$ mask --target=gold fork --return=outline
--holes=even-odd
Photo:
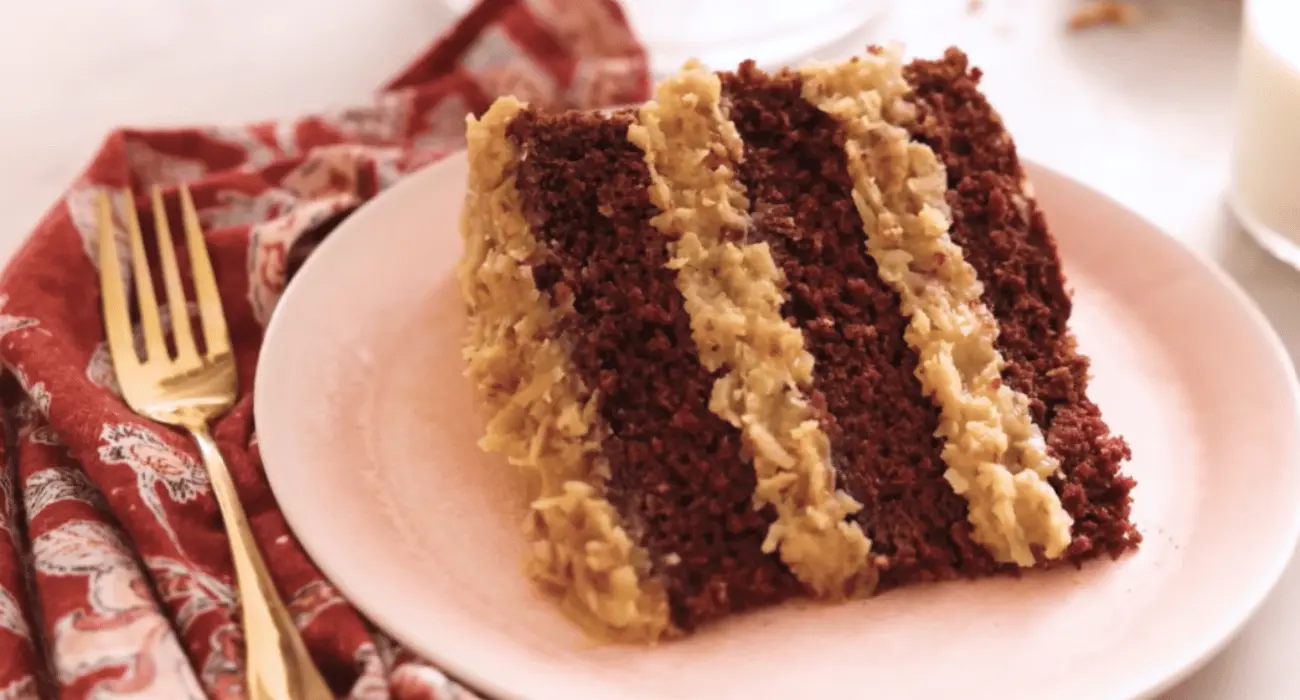
[[[111,203],[106,193],[99,196],[98,243],[102,300],[108,346],[123,397],[134,411],[157,422],[187,429],[198,445],[230,538],[245,632],[247,692],[251,700],[322,700],[334,698],[312,661],[286,607],[277,594],[255,541],[229,472],[208,427],[208,422],[231,407],[236,397],[236,369],[215,277],[190,193],[183,185],[180,189],[182,219],[205,346],[199,354],[190,320],[161,191],[156,186],[150,192],[160,263],[170,314],[176,356],[169,354],[132,194],[125,190],[125,215],[144,346],[143,359],[137,354],[115,239]]]

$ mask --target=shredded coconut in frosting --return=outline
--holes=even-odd
[[[899,294],[902,310],[910,322],[904,338],[919,355],[917,378],[942,412],[937,434],[946,441],[941,454],[947,468],[945,475],[955,492],[965,497],[974,538],[998,560],[1026,567],[1035,565],[1035,546],[1048,558],[1058,558],[1070,544],[1072,521],[1047,479],[1059,469],[1030,413],[1028,397],[1002,384],[1003,359],[996,348],[998,324],[981,300],[982,284],[948,234],[950,216],[944,197],[947,188],[945,171],[929,147],[911,141],[901,126],[916,118],[896,50],[876,53],[844,64],[804,68],[804,98],[837,120],[846,131],[845,153],[854,184],[853,198],[864,223],[869,254],[876,260],[881,278]]]
[[[629,139],[644,151],[651,178],[651,200],[661,211],[651,222],[673,241],[671,267],[677,270],[677,284],[684,297],[701,362],[710,372],[729,369],[714,385],[709,409],[739,429],[750,449],[757,478],[754,507],[772,506],[777,514],[762,548],[774,552],[816,596],[835,598],[872,592],[877,577],[867,558],[871,544],[856,522],[845,520],[861,506],[837,487],[828,441],[801,390],[813,382],[813,357],[805,350],[802,333],[781,317],[785,281],[766,244],[735,243],[749,226],[748,202],[731,166],[743,158],[743,144],[733,124],[724,116],[719,77],[692,62],[677,76],[659,85],[655,100],[640,108],[639,123],[629,127]]]
[[[464,253],[458,272],[468,309],[469,331],[464,350],[469,376],[486,406],[489,419],[480,445],[484,450],[503,454],[524,473],[535,495],[526,527],[533,544],[527,570],[530,576],[563,597],[565,607],[588,627],[619,639],[653,640],[673,632],[665,592],[650,578],[648,557],[625,532],[613,507],[601,495],[609,470],[601,456],[600,441],[604,431],[597,416],[595,398],[569,369],[568,351],[562,339],[554,336],[555,321],[570,309],[555,309],[536,287],[529,262],[534,259],[539,245],[522,216],[513,175],[516,153],[504,132],[524,105],[510,97],[499,99],[481,119],[467,118],[470,175],[462,222]]]

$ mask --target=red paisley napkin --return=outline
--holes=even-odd
[[[103,189],[189,183],[204,223],[236,350],[243,396],[213,431],[227,459],[280,593],[289,604],[316,660],[337,695],[358,699],[473,698],[469,692],[377,631],[322,577],[287,528],[264,478],[252,418],[251,387],[263,329],[287,280],[305,255],[350,211],[410,171],[459,148],[465,113],[484,110],[494,96],[507,93],[553,106],[589,107],[642,100],[650,89],[644,55],[612,0],[485,0],[366,106],[301,119],[248,125],[112,133],[83,176],[45,218],[0,280],[0,357],[8,371],[2,391],[7,429],[0,483],[0,698],[242,698],[242,649],[231,560],[215,500],[194,448],[185,436],[139,418],[121,402],[103,341],[95,257],[95,196]]]

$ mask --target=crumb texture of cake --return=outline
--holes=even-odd
[[[782,314],[801,330],[816,364],[809,398],[820,413],[842,487],[863,506],[854,516],[872,542],[872,559],[880,573],[880,586],[886,589],[915,582],[989,573],[996,565],[986,551],[970,540],[965,501],[946,483],[938,438],[939,411],[923,393],[916,375],[917,356],[903,339],[907,321],[899,308],[898,295],[880,279],[875,262],[867,252],[862,222],[852,201],[853,184],[844,155],[844,134],[835,120],[803,98],[803,77],[791,70],[769,75],[750,63],[723,77],[725,99],[747,149],[738,171],[751,199],[751,240],[767,242],[787,280],[787,298]]]
[[[815,596],[835,598],[872,592],[877,576],[868,559],[870,543],[857,523],[847,518],[861,506],[836,486],[836,475],[830,460],[829,441],[803,391],[812,385],[813,359],[804,347],[803,333],[782,317],[784,278],[766,242],[747,242],[749,202],[735,175],[735,164],[744,159],[744,144],[723,111],[720,77],[696,64],[688,64],[680,74],[660,84],[654,100],[641,108],[628,136],[644,153],[650,176],[650,199],[660,212],[650,221],[670,242],[670,268],[675,269],[701,362],[709,372],[725,371],[713,384],[709,408],[741,432],[756,474],[755,508],[772,507],[776,516],[762,545],[765,552],[777,551],[785,564]]]
[[[628,138],[637,116],[629,111],[606,114],[571,112],[555,114],[526,109],[511,124],[508,136],[520,150],[516,163],[523,213],[541,248],[532,272],[542,293],[555,306],[573,309],[558,324],[577,378],[595,391],[595,411],[607,431],[600,447],[610,469],[605,495],[649,556],[652,578],[666,590],[674,625],[687,631],[706,621],[800,594],[803,587],[776,555],[765,552],[762,546],[777,515],[773,508],[754,508],[756,481],[741,431],[709,409],[720,373],[706,367],[692,336],[692,320],[672,265],[671,240],[650,222],[660,211],[650,199],[652,182],[643,151]]]
[[[560,594],[571,614],[595,628],[635,639],[655,639],[671,630],[665,591],[647,577],[649,566],[645,552],[635,544],[602,492],[608,471],[601,449],[602,432],[593,397],[572,369],[563,340],[556,335],[561,318],[571,310],[549,304],[536,289],[529,263],[538,257],[538,245],[521,214],[514,173],[515,153],[504,132],[524,106],[513,99],[498,100],[480,121],[470,118],[467,128],[470,176],[461,229],[466,251],[459,268],[462,291],[469,307],[469,331],[464,351],[468,373],[487,409],[488,421],[480,445],[484,450],[500,453],[521,469],[535,496],[526,526],[533,550],[526,569],[533,578]]]
[[[1056,460],[1048,456],[1044,438],[1030,415],[1028,397],[1002,382],[1003,359],[996,348],[997,321],[984,306],[976,273],[950,238],[945,171],[928,146],[911,142],[909,133],[899,125],[914,117],[906,97],[911,93],[895,53],[882,51],[842,64],[804,68],[804,97],[838,121],[846,133],[845,153],[854,183],[853,199],[863,223],[868,251],[876,261],[880,277],[899,294],[902,312],[910,318],[904,338],[919,356],[918,375],[924,391],[939,405],[941,418],[938,434],[944,441],[941,457],[947,466],[945,475],[956,493],[967,498],[974,539],[989,550],[996,560],[1026,567],[1036,564],[1035,546],[1048,558],[1058,558],[1070,544],[1071,520],[1047,480],[1057,469]]]
[[[1068,328],[1072,307],[1055,241],[1036,203],[1009,133],[977,87],[980,75],[955,48],[938,60],[903,63],[897,50],[873,49],[854,61],[766,73],[748,61],[733,72],[713,73],[694,63],[658,86],[654,100],[634,110],[546,112],[505,97],[468,127],[470,177],[462,224],[465,250],[459,273],[470,319],[465,361],[489,416],[481,446],[517,465],[535,495],[528,518],[529,573],[608,639],[649,640],[690,632],[709,621],[799,596],[836,600],[936,580],[1009,574],[1123,555],[1142,541],[1130,518],[1133,482],[1122,470],[1131,453],[1087,395],[1089,364]]]
[[[875,572],[866,556],[872,546],[856,522],[846,519],[862,506],[837,488],[827,437],[802,391],[813,382],[813,358],[803,347],[803,334],[781,316],[784,280],[766,243],[744,243],[749,227],[749,202],[735,176],[735,162],[744,158],[744,143],[722,110],[722,84],[717,75],[690,64],[682,73],[660,85],[653,101],[642,108],[628,138],[645,152],[651,179],[650,196],[659,212],[651,221],[672,243],[672,261],[701,360],[709,371],[728,370],[713,384],[710,409],[740,430],[754,460],[754,506],[771,506],[777,513],[763,543],[764,552],[779,551],[781,560],[817,597],[838,597],[868,593],[875,587]]]
[[[917,109],[917,117],[905,125],[916,141],[926,144],[945,165],[951,223],[949,233],[983,283],[982,300],[999,321],[998,349],[1007,362],[1002,375],[1006,383],[1029,398],[1035,421],[1045,434],[1049,452],[1059,462],[1059,475],[1051,480],[1074,523],[1069,558],[1076,562],[1103,552],[1116,557],[1138,546],[1142,537],[1129,519],[1134,481],[1120,469],[1131,453],[1122,439],[1111,434],[1098,408],[1087,396],[1089,364],[1068,327],[1072,306],[1056,246],[1040,209],[1032,197],[1012,140],[1003,123],[979,89],[980,71],[969,66],[967,55],[953,47],[939,60],[914,60],[903,71],[913,91],[910,100]]]

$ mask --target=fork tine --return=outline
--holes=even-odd
[[[182,216],[191,263],[191,268],[202,325],[208,358],[213,358],[230,352],[230,344],[220,297],[204,237],[188,187],[181,185],[180,192]]]
[[[126,199],[125,218],[128,229],[133,273],[139,307],[139,313],[144,339],[144,360],[166,361],[168,355],[161,327],[160,316],[149,264],[146,255],[133,196],[129,190],[123,192]]]
[[[135,350],[128,304],[117,251],[115,232],[112,217],[112,205],[107,193],[100,191],[98,199],[98,241],[101,293],[105,324],[105,331],[111,357],[116,368],[137,366],[141,363]]]
[[[188,311],[167,216],[160,188],[156,185],[151,188],[151,201],[161,267],[170,314],[172,330],[176,348],[177,362],[184,366],[190,366],[198,361],[198,355]]]

